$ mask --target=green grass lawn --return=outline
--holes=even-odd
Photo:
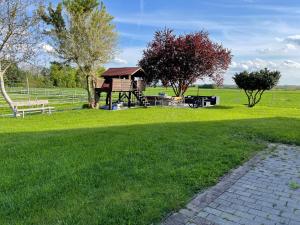
[[[36,115],[28,116],[24,119],[0,118],[0,224],[7,225],[22,224],[47,224],[138,225],[156,223],[169,213],[182,207],[197,192],[216,183],[221,176],[247,159],[266,146],[267,142],[280,142],[300,145],[300,91],[290,91],[278,90],[267,93],[260,106],[250,109],[242,105],[246,99],[239,90],[202,90],[202,94],[215,94],[221,96],[222,105],[216,108],[198,109],[157,107],[145,109],[135,109],[119,111],[86,110],[59,112],[50,115]],[[157,89],[147,91],[157,93]],[[190,90],[191,94],[197,90]]]

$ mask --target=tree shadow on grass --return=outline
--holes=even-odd
[[[62,224],[101,224],[105,225],[126,224],[149,224],[160,221],[166,214],[181,207],[197,192],[217,182],[218,178],[250,157],[257,151],[265,147],[265,141],[292,143],[300,144],[300,120],[284,118],[255,119],[227,121],[152,124],[112,127],[35,132],[1,134],[0,160],[0,224],[39,224],[42,220],[44,224],[57,224],[57,220]]]
[[[228,106],[220,105],[218,106],[208,107],[205,109],[232,109],[235,107],[231,106]]]

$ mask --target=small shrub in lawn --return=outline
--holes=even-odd
[[[248,107],[253,107],[258,103],[259,103],[261,99],[263,94],[266,90],[270,90],[277,85],[281,75],[279,71],[271,71],[266,68],[263,70],[252,72],[250,73],[246,71],[239,73],[235,74],[233,78],[237,86],[241,89],[243,89],[248,99]]]
[[[198,88],[205,89],[214,89],[218,88],[216,84],[202,84],[204,85],[199,85]]]
[[[90,105],[88,104],[83,104],[82,107],[82,109],[90,109]]]
[[[291,181],[289,185],[290,188],[294,190],[296,190],[300,188],[300,184],[294,181]]]

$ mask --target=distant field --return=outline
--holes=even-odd
[[[169,213],[182,207],[196,193],[216,183],[221,176],[248,159],[266,146],[268,142],[279,142],[300,145],[300,91],[273,90],[265,95],[262,103],[257,107],[249,109],[243,105],[246,99],[241,91],[230,89],[200,90],[201,95],[221,95],[222,106],[196,109],[161,107],[142,108],[117,111],[95,110],[68,110],[47,115],[31,115],[24,118],[0,118],[0,225],[20,224],[25,225],[33,224],[56,225],[143,225],[156,224]],[[63,109],[78,107],[85,101],[84,97],[76,102],[69,101],[64,102],[58,99],[67,99],[74,94],[74,89],[69,89],[60,96],[40,92],[31,95],[40,98],[46,97],[54,105]],[[156,94],[163,91],[171,93],[168,89],[147,89],[147,94]],[[196,94],[197,90],[192,88],[188,94]],[[16,92],[14,98],[25,96]]]
[[[85,90],[80,88],[36,88],[30,89],[30,93],[28,96],[27,90],[23,88],[8,88],[8,93],[14,101],[48,99],[51,105],[56,107],[57,110],[68,110],[81,108],[81,107],[87,100],[87,95]],[[275,89],[264,94],[262,101],[260,104],[261,106],[278,107],[285,107],[300,108],[300,90],[279,89]],[[246,103],[247,101],[243,92],[237,89],[200,89],[199,91],[199,95],[212,95],[221,96],[221,105],[241,105]],[[171,96],[173,93],[171,88],[147,88],[145,92],[146,95],[156,95],[161,92],[164,92]],[[1,95],[0,98],[0,115],[9,114],[10,112]],[[190,88],[185,95],[197,95],[199,89],[195,88]],[[102,104],[104,104],[104,95],[102,98]]]
[[[264,94],[261,102],[259,105],[263,106],[276,107],[285,107],[300,108],[300,90],[276,89],[275,90],[269,91]],[[200,89],[199,95],[210,95],[221,96],[221,105],[239,105],[246,104],[247,100],[244,92],[238,89]],[[172,96],[172,89],[158,88],[148,88],[145,93],[149,95],[156,94],[160,92],[165,92]],[[198,95],[198,88],[190,88],[185,95]]]

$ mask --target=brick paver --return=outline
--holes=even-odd
[[[234,170],[220,181],[217,185],[202,193],[200,193],[183,209],[178,212],[171,215],[161,224],[166,225],[257,225],[300,225],[300,147],[283,145],[279,145],[271,144],[267,151],[262,154],[258,155],[242,166]]]

